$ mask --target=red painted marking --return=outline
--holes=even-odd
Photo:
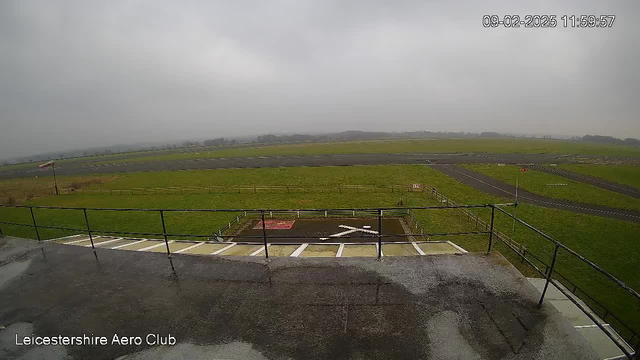
[[[295,220],[266,220],[265,223],[265,229],[270,230],[286,230],[291,229],[295,222]],[[262,229],[263,227],[262,221],[258,221],[258,223],[252,228],[255,229]]]

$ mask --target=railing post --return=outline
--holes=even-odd
[[[262,228],[264,245],[265,257],[267,259],[269,258],[268,251],[268,243],[266,235],[266,227],[264,214],[264,210],[261,210]]]
[[[382,256],[382,210],[378,209],[378,254],[378,259],[380,260]]]
[[[166,228],[164,217],[164,211],[162,210],[160,210],[160,212],[162,224],[163,233],[168,256],[171,257],[171,255],[168,243],[168,237],[167,233]]]
[[[558,253],[559,248],[559,244],[556,243],[556,244],[553,257],[547,276],[544,288],[537,307],[541,307],[547,290],[549,284],[552,277],[552,273],[553,273]]]
[[[490,253],[492,245],[493,236],[494,228],[495,210],[495,206],[493,205],[491,206],[492,210],[491,218],[490,233],[489,240],[488,249],[487,253]]]
[[[85,208],[84,207],[83,211],[86,225],[91,244],[94,254],[97,258],[97,256],[93,240],[92,233],[88,219],[87,213],[87,209]]]
[[[29,206],[32,219],[34,226],[35,231],[37,236],[37,240],[40,241],[41,241],[41,239],[37,225],[34,214],[33,209],[33,207],[30,207]]]

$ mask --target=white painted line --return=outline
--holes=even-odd
[[[136,251],[145,251],[165,245],[165,242],[161,242],[161,240],[159,244],[155,244],[138,250]],[[175,242],[173,241],[168,241],[168,244]]]
[[[343,242],[341,245],[340,243],[340,246],[336,255],[336,257],[341,257],[344,249],[345,245]]]
[[[132,245],[141,243],[145,241],[147,241],[147,239],[141,239],[143,240],[136,241],[132,243],[129,243],[113,247],[110,249],[117,249]]]
[[[310,245],[306,243],[304,244],[303,244],[293,252],[290,256],[291,257],[297,257]]]
[[[249,255],[250,256],[255,256],[259,254],[265,250],[264,246],[261,246],[260,248]],[[271,246],[271,244],[269,244],[268,243],[267,248]]]
[[[344,235],[350,234],[359,231],[357,230],[349,230],[347,231],[331,235],[329,236],[332,237],[340,237]]]
[[[234,244],[231,244],[210,254],[211,255],[216,255],[238,244],[236,243],[232,243]]]
[[[94,242],[94,246],[96,246],[104,244],[112,243],[123,239],[121,238],[117,238],[115,239],[114,239],[97,243]],[[91,247],[90,243],[89,245],[84,245],[87,247]]]
[[[81,236],[87,236],[82,234],[76,234],[78,235],[74,235],[58,238],[46,240],[44,240],[44,242],[48,242],[64,240],[75,238]]]
[[[88,241],[90,240],[88,236],[86,239],[77,240],[63,243],[63,244],[68,245],[69,245],[77,243],[84,241]]]
[[[624,360],[629,358],[625,355],[623,354],[621,355],[620,355],[603,359],[604,360]],[[632,355],[634,355],[636,353],[632,351],[631,354]]]
[[[362,228],[358,228],[345,225],[339,225],[339,227],[356,231],[360,231],[374,234],[378,234],[378,232],[377,231],[369,230]]]
[[[586,328],[592,328],[597,327],[599,326],[595,324],[592,324],[588,325],[577,325],[573,327],[577,329]],[[600,324],[604,327],[605,326],[609,326],[609,324]]]
[[[196,244],[174,252],[175,254],[185,252],[192,249],[202,245],[205,243],[203,242],[201,242]]]
[[[426,255],[422,249],[415,243],[417,242],[412,242],[412,244],[417,252],[421,255]]]
[[[383,258],[384,254],[382,250],[381,251],[380,249],[380,254]],[[378,250],[379,246],[376,242],[376,253]]]
[[[449,244],[455,248],[460,251],[464,254],[466,254],[469,252],[465,250],[459,246],[455,244],[450,241],[445,241]]]

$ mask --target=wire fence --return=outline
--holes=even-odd
[[[350,192],[376,193],[424,192],[425,188],[424,184],[392,185],[365,185],[343,184],[337,184],[335,185],[316,186],[298,185],[222,185],[179,187],[141,187],[122,189],[94,189],[70,188],[58,189],[61,195],[87,194],[106,195],[158,195],[169,194],[173,195],[225,193],[308,193],[312,192],[319,193],[352,193]]]

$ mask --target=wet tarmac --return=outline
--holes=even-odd
[[[488,359],[597,359],[595,353],[567,320],[549,303],[537,309],[538,293],[522,275],[498,254],[458,256],[454,255],[393,257],[381,261],[363,258],[321,259],[285,257],[269,261],[247,257],[229,258],[205,256],[173,255],[172,266],[166,254],[99,249],[97,259],[90,248],[51,243],[37,244],[29,239],[0,238],[0,253],[22,254],[9,262],[30,262],[27,268],[14,274],[0,289],[0,358],[77,359],[177,359]],[[15,338],[31,335],[39,336],[104,336],[109,340],[107,345],[46,346],[16,346]],[[147,342],[150,333],[153,339],[175,337],[176,346],[159,346]],[[143,339],[141,344],[125,345],[113,343],[114,335]],[[0,266],[2,274],[8,263]]]

